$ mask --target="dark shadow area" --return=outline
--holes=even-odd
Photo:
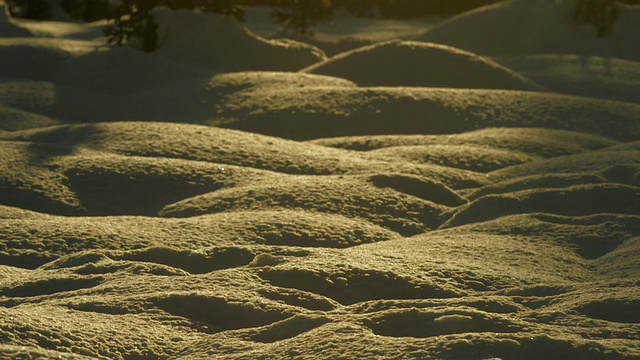
[[[264,343],[274,343],[278,341],[290,339],[303,333],[307,332],[330,322],[329,318],[320,317],[316,318],[302,315],[297,315],[273,324],[251,337],[252,342],[253,341]]]
[[[156,263],[170,266],[181,269],[193,274],[200,274],[218,270],[239,267],[249,264],[253,260],[254,255],[250,250],[237,247],[214,248],[204,253],[187,250],[179,250],[161,247],[155,247],[139,251],[133,251],[125,253],[118,259]]]
[[[85,167],[70,167],[64,173],[67,179],[65,183],[76,195],[89,214],[95,216],[122,215],[135,215],[156,216],[164,206],[191,197],[219,189],[222,184],[205,182],[193,181],[177,174],[164,173],[162,169],[122,169],[103,167],[99,165]]]
[[[621,323],[628,323],[632,324],[636,323],[640,323],[640,300],[626,300],[605,299],[601,300],[593,300],[581,306],[577,309],[580,313],[591,318],[604,320]]]
[[[419,178],[414,176],[397,174],[374,175],[368,179],[377,187],[382,188],[388,187],[400,192],[420,198],[425,200],[452,207],[456,207],[465,204],[466,200],[461,197],[452,190],[440,183],[426,179]]]
[[[418,285],[411,282],[411,280],[390,272],[371,270],[354,269],[349,273],[331,275],[322,271],[315,271],[299,269],[274,269],[260,270],[259,276],[273,285],[286,288],[292,288],[315,293],[325,296],[345,305],[371,300],[386,299],[412,299],[445,298],[456,297],[460,294],[431,285],[423,284]]]
[[[10,266],[26,269],[35,269],[45,264],[58,258],[58,256],[49,253],[36,250],[29,250],[21,249],[18,251],[12,249],[0,252],[0,264]]]
[[[100,137],[102,131],[97,126],[88,124],[74,125],[52,127],[33,134],[23,140],[30,142],[28,149],[30,156],[30,163],[38,165],[44,164],[52,158],[65,156],[73,154],[81,145],[91,145],[91,139]]]
[[[19,157],[11,160],[18,161],[22,155],[26,164],[22,164],[12,172],[0,174],[0,200],[2,204],[45,213],[61,215],[83,215],[83,210],[73,203],[60,181],[62,180],[57,172],[58,166],[53,160],[73,154],[93,136],[101,131],[90,125],[84,126],[64,126],[48,128],[28,136],[20,136],[13,140],[15,151]],[[20,146],[21,142],[25,142],[26,146]],[[21,166],[24,170],[20,174]]]
[[[54,278],[39,280],[32,282],[25,283],[16,287],[7,287],[0,289],[0,295],[10,297],[33,297],[43,295],[50,295],[62,292],[73,291],[98,286],[104,279],[100,277],[81,278],[71,277],[66,278]]]
[[[415,309],[391,311],[366,320],[366,324],[377,335],[397,337],[408,337],[423,338],[443,335],[467,333],[487,332],[504,333],[511,333],[521,331],[521,327],[511,323],[507,320],[475,312],[454,312],[438,313]]]
[[[198,330],[207,333],[215,333],[227,330],[264,326],[285,319],[290,315],[271,309],[264,309],[261,304],[251,303],[230,302],[226,299],[197,294],[176,294],[161,298],[153,299],[152,303],[159,308],[171,314],[184,317],[190,320]]]

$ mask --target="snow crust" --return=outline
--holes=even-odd
[[[369,34],[362,42],[384,41],[327,58],[315,47],[294,41],[261,39],[233,20],[214,15],[155,9],[161,32],[160,50],[148,55],[131,46],[109,47],[99,32],[104,23],[35,22],[0,17],[0,358],[145,359],[383,358],[388,359],[636,359],[640,357],[640,208],[640,89],[637,8],[624,7],[612,38],[596,39],[592,28],[570,22],[570,0],[510,0],[444,21],[418,39],[405,38],[433,25],[425,24],[336,19],[338,28],[321,30],[337,41]],[[252,16],[265,20],[265,8],[256,8]],[[269,32],[263,23],[248,26]],[[389,31],[404,40],[390,41]]]

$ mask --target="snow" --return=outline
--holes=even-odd
[[[640,155],[640,69],[638,8],[624,7],[612,38],[597,39],[591,26],[571,23],[569,0],[507,1],[433,24],[433,20],[354,19],[340,13],[332,24],[318,25],[316,44],[329,48],[365,45],[327,58],[319,48],[296,41],[267,39],[249,31],[275,37],[288,35],[267,22],[267,8],[250,8],[247,27],[218,15],[154,9],[162,34],[158,52],[146,54],[131,46],[111,47],[99,33],[104,22],[83,24],[62,21],[35,22],[0,16],[0,358],[136,359],[385,358],[514,359],[634,359],[639,357]]]
[[[463,14],[439,24],[419,37],[418,40],[446,44],[484,55],[566,54],[591,55],[633,60],[640,60],[640,48],[636,45],[640,30],[637,25],[640,20],[640,10],[636,7],[620,5],[619,17],[614,25],[612,37],[598,38],[594,26],[587,24],[578,25],[572,22],[574,1],[570,0],[508,0]]]
[[[254,35],[234,20],[217,14],[200,14],[185,10],[171,11],[170,9],[156,8],[151,12],[158,24],[159,48],[157,56],[170,58],[185,62],[193,63],[223,72],[242,70],[296,70],[323,59],[325,55],[322,51],[309,45],[293,41],[277,40],[267,40]]]
[[[510,68],[555,92],[583,96],[631,102],[640,102],[640,67],[638,62],[607,57],[558,54],[545,54],[543,55],[509,56],[492,58],[496,61]]]
[[[20,27],[10,15],[8,7],[4,2],[0,2],[0,31],[3,37],[25,37],[33,35],[29,31]]]
[[[531,81],[490,60],[456,48],[430,43],[396,41],[375,44],[340,54],[302,70],[304,72],[341,77],[351,80],[362,86],[408,86],[466,88],[490,88],[524,90],[542,90],[542,88]]]
[[[267,88],[246,88],[223,97],[216,107],[217,114],[221,119],[208,122],[218,126],[282,137],[305,140],[325,137],[391,134],[444,134],[475,130],[490,127],[546,127],[556,129],[573,130],[625,140],[637,139],[639,104],[538,92],[528,92],[507,90],[409,87],[336,87],[272,89]],[[266,95],[270,101],[263,101]]]
[[[387,19],[377,16],[366,18],[354,17],[345,10],[339,8],[335,12],[333,18],[329,21],[316,23],[312,30],[315,37],[304,37],[306,41],[327,45],[345,41],[382,42],[400,38],[410,38],[420,35],[444,19],[440,17],[435,17],[412,19]],[[255,6],[246,8],[245,17],[246,21],[245,25],[251,32],[266,38],[290,37],[295,35],[294,31],[283,29],[282,23],[274,23],[270,7]]]

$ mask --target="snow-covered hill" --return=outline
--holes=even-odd
[[[0,359],[131,359],[337,359],[637,359],[640,355],[640,80],[638,9],[624,7],[612,38],[597,39],[589,26],[575,25],[568,18],[570,1],[510,1],[461,15],[438,25],[377,21],[338,19],[336,29],[322,31],[337,40],[369,33],[364,42],[381,41],[328,58],[316,47],[298,42],[260,38],[233,20],[214,15],[155,9],[161,32],[160,50],[149,55],[129,46],[108,47],[99,30],[105,23],[33,22],[0,16]],[[417,29],[428,30],[419,40],[414,37]],[[388,41],[393,30],[402,40]]]

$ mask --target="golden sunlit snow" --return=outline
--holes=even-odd
[[[640,31],[640,9],[624,5],[612,38],[597,38],[592,28],[570,22],[571,1],[511,0],[450,18],[400,21],[337,17],[332,25],[318,26],[315,38],[268,39],[272,27],[263,8],[250,8],[247,26],[220,15],[153,9],[164,39],[156,53],[145,53],[131,46],[108,47],[100,30],[105,23],[36,22],[0,16],[0,359],[604,359],[639,359],[640,355]]]

